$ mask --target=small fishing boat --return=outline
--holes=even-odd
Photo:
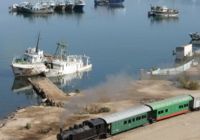
[[[14,4],[9,7],[10,12],[17,12],[17,11],[19,4]]]
[[[74,6],[74,4],[71,0],[67,0],[65,3],[65,11],[72,11]]]
[[[16,3],[12,5],[9,7],[11,13],[12,12],[22,12],[22,8],[27,6],[31,4],[30,3],[25,1],[26,2],[23,2],[18,4]]]
[[[151,10],[148,12],[148,16],[154,16],[169,17],[177,17],[179,13],[179,11],[175,9],[171,9],[166,7],[167,6],[151,6]]]
[[[89,61],[89,57],[85,55],[67,55],[66,48],[67,47],[65,43],[57,43],[57,47],[54,58],[50,61],[45,63],[46,66],[48,67],[49,71],[44,74],[48,77],[62,76],[79,72],[87,71],[91,69],[92,68],[92,64]]]
[[[189,35],[191,38],[191,43],[195,45],[200,45],[200,33],[198,32],[193,32],[195,33],[190,33]]]
[[[107,0],[94,0],[95,7],[96,6],[102,6],[110,4],[109,3],[109,1]]]
[[[47,67],[44,65],[44,61],[46,61],[44,55],[43,51],[38,49],[39,45],[39,35],[38,38],[36,47],[26,49],[24,54],[22,56],[13,58],[12,64],[11,65],[13,72],[15,76],[32,76],[42,74],[48,71]]]
[[[94,0],[94,4],[97,6],[109,5],[112,6],[119,6],[123,5],[124,0]]]
[[[54,12],[54,10],[51,5],[47,4],[49,3],[38,2],[34,4],[30,4],[30,3],[27,5],[21,7],[21,12],[25,13],[34,14],[50,14]]]
[[[76,13],[76,11],[79,12],[83,12],[83,9],[85,5],[86,5],[84,0],[75,0],[73,9]]]
[[[65,9],[65,2],[58,1],[55,5],[55,6],[54,10],[58,12],[60,11],[64,11]]]
[[[108,0],[110,6],[116,7],[121,6],[119,7],[123,6],[123,4],[124,0]]]

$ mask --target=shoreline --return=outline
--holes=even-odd
[[[83,91],[84,96],[75,96],[69,99],[70,104],[63,108],[58,107],[40,106],[31,106],[16,110],[16,111],[11,113],[6,119],[0,120],[0,134],[1,138],[6,139],[11,139],[13,138],[21,140],[30,139],[52,140],[56,139],[56,134],[59,133],[59,129],[62,125],[66,129],[68,127],[87,119],[94,118],[114,112],[120,111],[135,105],[156,100],[160,100],[169,97],[191,92],[192,93],[198,93],[200,90],[192,91],[185,90],[174,86],[173,82],[164,80],[142,80],[136,81],[132,80],[127,82],[125,87],[119,87],[119,90],[115,89],[115,94],[109,94],[110,90],[114,89],[105,90],[106,85]],[[107,107],[111,109],[111,112],[107,113],[101,113],[93,114],[95,113],[84,112],[85,107],[90,107],[94,105],[94,104],[98,106]],[[118,135],[107,139],[110,140],[122,140],[118,138],[127,134],[130,135],[136,135],[133,133],[127,132],[122,134]],[[101,93],[101,95],[95,99],[87,99],[91,96],[90,92],[94,97]],[[77,102],[81,103],[79,107],[75,106]],[[28,123],[31,125],[30,128],[26,128]],[[134,131],[139,131],[137,130],[131,130]]]

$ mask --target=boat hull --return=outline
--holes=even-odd
[[[14,74],[16,77],[19,76],[33,76],[43,74],[48,71],[48,70],[44,64],[12,64],[11,66]]]
[[[148,16],[152,16],[161,17],[178,17],[178,13],[165,13],[153,12],[149,11],[151,12],[148,12]]]
[[[54,10],[59,12],[60,11],[64,11],[65,9],[65,5],[56,5],[54,9]]]
[[[94,2],[97,7],[97,5],[99,6],[110,5],[108,6],[115,7],[123,7],[123,4],[124,0],[95,0]]]
[[[65,7],[65,11],[72,11],[73,10],[73,6],[75,5],[71,4],[67,4]]]
[[[90,71],[92,68],[92,64],[88,64],[90,65],[83,66],[79,68],[71,68],[73,67],[69,68],[68,68],[63,71],[55,70],[56,69],[51,69],[47,72],[45,74],[46,77],[51,77],[62,76],[76,73]]]
[[[37,10],[33,10],[29,8],[25,7],[21,7],[20,12],[30,14],[51,14],[55,11],[51,8],[49,8]]]
[[[84,5],[82,4],[76,4],[78,5],[74,5],[73,10],[76,12],[83,12]]]

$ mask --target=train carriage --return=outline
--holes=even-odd
[[[191,106],[193,99],[191,96],[187,95],[181,95],[179,96],[174,97],[159,101],[151,103],[145,104],[150,107],[151,107],[152,110],[150,116],[150,121],[157,121],[161,120],[178,115],[185,113],[191,110]]]
[[[104,119],[107,124],[108,129],[107,132],[110,135],[114,135],[131,129],[144,125],[148,123],[148,115],[151,110],[148,106],[143,105],[137,106],[122,112],[116,113],[103,117],[101,118]]]

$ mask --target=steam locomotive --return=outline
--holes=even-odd
[[[104,117],[88,120],[84,121],[82,124],[76,125],[75,124],[73,128],[71,127],[64,131],[61,129],[59,134],[57,134],[57,140],[92,140],[104,138],[124,132],[138,127],[165,119],[192,111],[200,109],[200,95],[196,94],[192,94],[194,95],[181,95],[163,100],[145,104],[133,107],[124,111],[115,113]]]

